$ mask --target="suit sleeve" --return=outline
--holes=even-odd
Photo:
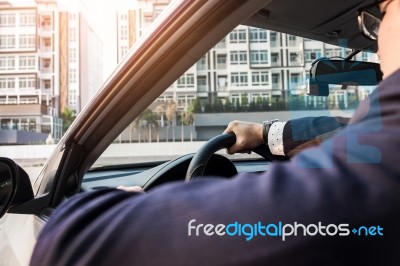
[[[290,120],[286,122],[275,122],[270,128],[268,135],[268,146],[272,155],[281,156],[292,157],[301,151],[306,148],[315,146],[320,144],[327,139],[328,139],[341,130],[347,125],[350,119],[342,117],[332,117],[323,116],[319,117],[308,117]]]

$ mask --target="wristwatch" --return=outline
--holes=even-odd
[[[264,143],[268,143],[268,134],[270,126],[274,123],[280,120],[278,119],[274,119],[272,120],[267,120],[262,122],[263,126],[263,137]]]

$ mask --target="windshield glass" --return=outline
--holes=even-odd
[[[344,58],[350,54],[351,50],[291,35],[240,25],[233,30],[178,79],[170,87],[124,130],[102,155],[92,167],[162,161],[169,160],[185,154],[195,152],[207,140],[222,133],[230,121],[237,120],[259,122],[276,118],[282,121],[308,116],[335,116],[350,117],[361,100],[365,99],[375,87],[357,86],[349,86],[344,89],[340,86],[330,86],[330,97],[307,96],[309,71],[313,62],[322,57],[337,57]],[[353,60],[377,62],[376,54],[361,52]],[[237,154],[232,159],[256,158],[260,157]],[[225,150],[219,152],[225,155]]]

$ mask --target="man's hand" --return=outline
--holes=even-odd
[[[233,154],[237,152],[246,152],[251,149],[256,147],[264,143],[263,136],[263,125],[259,123],[246,122],[238,121],[233,121],[229,123],[229,124],[224,133],[234,133],[236,136],[236,143],[232,146],[226,149],[228,154]]]

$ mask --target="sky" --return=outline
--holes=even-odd
[[[116,14],[117,10],[125,9],[128,6],[133,6],[137,0],[57,0],[60,6],[64,6],[68,9],[82,2],[86,5],[89,19],[91,25],[103,43],[103,79],[105,80],[114,70],[117,64],[116,53],[117,55],[116,40]],[[15,6],[19,5],[24,6],[35,5],[35,0],[7,0]]]
[[[93,28],[98,35],[101,40],[103,44],[103,81],[107,79],[111,74],[115,68],[117,64],[117,60],[116,56],[117,52],[116,41],[117,36],[116,33],[116,14],[117,10],[116,1],[104,0],[84,0],[87,6],[89,19]],[[70,0],[65,1],[70,2]]]

